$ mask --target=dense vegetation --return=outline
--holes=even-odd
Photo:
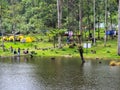
[[[27,33],[33,32],[34,33],[44,33],[46,32],[57,28],[57,0],[0,0],[0,9],[1,7],[0,13],[0,17],[2,28],[4,31],[5,32],[11,32],[15,30],[15,31],[19,31],[26,34]],[[93,29],[93,22],[94,24],[93,17],[94,19],[93,12],[93,0],[61,0],[62,2],[62,27],[60,28],[65,28],[65,29],[74,31],[75,32],[79,30],[79,18],[82,17],[82,21],[81,19],[82,25],[82,30],[88,29],[86,30],[91,31],[89,30]],[[104,23],[105,21],[105,8],[106,4],[107,4],[107,18],[108,26],[110,26],[112,24],[118,25],[117,24],[118,19],[117,21],[118,8],[117,1],[115,0],[107,0],[107,3],[106,2],[106,0],[96,0],[96,23]],[[79,16],[79,13],[82,12],[81,16]]]
[[[62,35],[66,35],[62,33],[68,31],[73,31],[72,44],[75,44],[79,42],[78,38],[76,36],[82,35],[83,44],[85,42],[91,42],[89,38],[87,38],[91,35],[92,37],[93,35],[94,22],[96,24],[95,31],[97,43],[97,45],[92,47],[91,49],[87,49],[90,55],[86,54],[86,57],[96,57],[94,58],[100,57],[98,56],[103,57],[103,54],[106,54],[106,57],[116,57],[117,43],[116,36],[115,38],[111,37],[109,41],[107,41],[107,46],[103,48],[104,44],[104,40],[105,30],[116,28],[118,25],[118,0],[95,0],[95,11],[94,8],[94,0],[60,0],[62,9],[60,10],[62,11],[61,26],[59,29],[58,24],[58,12],[57,1],[59,0],[0,0],[0,31],[2,35],[7,35],[12,33],[14,34],[19,31],[21,34],[28,35],[28,34],[33,37],[36,38],[36,42],[30,43],[22,43],[16,42],[18,43],[5,42],[5,46],[8,50],[11,44],[15,48],[21,47],[22,49],[31,48],[31,50],[35,50],[38,54],[40,56],[48,55],[48,56],[52,55],[52,56],[56,55],[60,55],[79,56],[78,51],[76,51],[76,46],[71,49],[71,48],[68,47],[72,47],[70,43],[69,45],[61,49],[56,48],[54,49],[50,47],[55,47],[55,46],[57,39],[57,35],[58,37],[60,32]],[[66,37],[62,37],[62,41],[63,45],[66,45],[66,41],[67,37],[65,36]],[[96,54],[91,54],[92,52],[90,51],[97,51],[95,50],[99,48],[101,49],[99,51],[98,49]],[[41,49],[39,50],[35,49],[35,45],[36,46]],[[0,52],[3,55],[7,53],[5,52],[3,53],[1,49]],[[50,48],[47,50],[40,50],[45,48],[47,48],[45,47]],[[100,26],[101,22],[103,25],[102,29]],[[8,53],[10,54],[9,50],[6,52]],[[109,49],[112,47],[111,52]],[[52,41],[51,39],[52,36]]]

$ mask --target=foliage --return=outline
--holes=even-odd
[[[54,30],[50,30],[50,32],[47,32],[47,35],[51,37],[54,37],[55,35],[55,37],[59,34],[63,35],[66,31],[66,29],[52,29]]]
[[[62,35],[66,31],[73,31],[74,35],[75,36],[76,34],[76,36],[82,32],[83,42],[89,36],[89,32],[93,33],[94,19],[93,14],[94,16],[93,9],[93,0],[61,0],[62,2],[62,23],[61,28],[65,28],[63,29],[57,29],[57,22],[58,24],[57,17],[57,0],[0,0],[0,31],[8,34],[9,33],[19,31],[23,34],[27,35],[33,33],[31,34],[35,34],[46,35],[55,40],[56,39],[55,37]],[[117,16],[118,10],[118,2],[115,0],[107,0],[107,18],[108,27],[110,27],[110,25],[115,24],[115,26],[117,26],[118,20],[118,14]],[[106,0],[96,0],[96,19],[95,23],[104,23],[105,21],[105,8],[106,4],[105,2]],[[14,36],[10,36],[12,37],[3,37],[3,38],[6,42],[7,40],[14,41],[14,39],[20,40],[20,41],[24,39],[25,41],[30,42],[36,41],[36,40],[28,36],[27,38],[25,37],[20,37],[14,38]],[[99,29],[97,26],[96,31],[96,35],[97,37],[97,33],[101,32],[101,37],[103,38],[104,33],[104,29]],[[79,31],[80,27],[79,26],[80,23],[82,23],[82,26],[81,31]],[[81,11],[81,22],[79,22],[80,18],[79,13],[80,15],[80,9]],[[41,37],[37,37],[37,38],[39,41]],[[44,39],[44,37],[41,38]],[[73,37],[73,38],[77,38],[75,37]],[[62,40],[57,40],[60,41]],[[81,8],[80,7],[81,4]]]
[[[26,34],[31,32],[36,33],[40,33],[47,28],[52,28],[56,29],[57,27],[57,1],[55,0],[50,0],[52,1],[46,0],[7,0],[0,0],[0,8],[1,6],[0,16],[2,19],[2,25],[6,33],[7,32],[11,32],[14,27],[16,31],[21,31],[21,32]],[[62,28],[65,28],[73,31],[78,30],[79,18],[79,5],[81,1],[82,13],[82,21],[83,27],[85,26],[92,29],[93,27],[93,0],[67,0],[69,1],[65,0],[61,3],[63,3],[63,7],[62,9],[63,13],[62,20]],[[112,23],[117,24],[117,13],[118,9],[116,0],[108,0],[108,6],[107,8],[110,15],[110,17],[108,17],[108,22],[110,23],[112,19]],[[96,22],[98,22],[97,20],[99,17],[99,22],[104,23],[105,5],[105,0],[96,0]]]
[[[29,36],[26,37],[22,35],[15,36],[15,38],[14,37],[13,35],[9,36],[6,36],[2,37],[1,41],[3,39],[5,41],[9,42],[9,41],[13,42],[14,40],[15,39],[15,41],[24,42],[30,42],[28,43],[36,41],[35,37]]]

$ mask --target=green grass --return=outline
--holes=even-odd
[[[85,57],[92,58],[98,58],[103,59],[101,58],[110,59],[119,59],[120,58],[117,54],[117,40],[113,39],[115,40],[111,40],[107,41],[106,47],[104,46],[104,42],[100,41],[97,42],[97,46],[95,46],[88,50],[89,51],[88,54],[85,54]],[[96,54],[91,54],[90,50],[96,50]]]
[[[2,47],[0,47],[0,55],[3,56],[10,56],[14,54],[12,53],[11,53],[9,49],[11,45],[14,49],[17,49],[19,46],[21,49],[25,49],[29,48],[30,51],[34,51],[38,54],[35,55],[40,56],[59,56],[72,57],[70,56],[75,57],[79,57],[79,52],[77,50],[77,46],[76,46],[73,48],[69,48],[69,46],[67,45],[62,48],[63,49],[53,48],[53,43],[49,42],[46,42],[45,40],[43,41],[29,43],[25,43],[15,42],[17,43],[9,42],[4,42],[6,50],[5,52],[2,51]],[[97,41],[95,46],[92,46],[92,48],[85,49],[84,47],[84,56],[85,58],[89,58],[96,59],[96,58],[103,59],[118,59],[120,58],[117,54],[117,39],[113,39],[115,40],[108,40],[105,48],[104,43],[104,41],[99,41],[99,40]],[[91,50],[95,50],[96,52],[96,54],[92,54],[91,51]],[[35,49],[35,45],[38,49],[38,50]],[[44,49],[47,48],[47,50],[41,50]],[[87,50],[87,54],[86,52]]]

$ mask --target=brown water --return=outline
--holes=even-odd
[[[120,90],[120,67],[118,66],[113,67],[109,66],[109,62],[111,61],[102,61],[101,65],[98,60],[89,60],[87,61],[83,64],[81,64],[81,60],[78,58],[55,58],[55,60],[52,60],[48,57],[40,58],[42,57],[35,57],[31,59],[32,58],[24,57],[20,57],[12,58],[14,57],[11,57],[7,58],[0,58],[0,90]]]

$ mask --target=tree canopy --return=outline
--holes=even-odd
[[[19,31],[23,33],[30,33],[28,32],[39,33],[44,32],[50,28],[57,28],[57,0],[0,0],[0,9],[1,7],[0,14],[0,20],[2,21],[1,24],[5,32],[12,32],[15,27],[16,32],[17,31]],[[62,28],[65,28],[72,31],[79,30],[79,12],[81,9],[82,13],[82,27],[86,27],[88,29],[92,29],[93,27],[93,16],[94,18],[93,11],[93,0],[61,0],[62,2]],[[113,23],[117,25],[118,21],[117,23],[118,4],[118,0],[107,0],[107,18],[109,23]],[[105,17],[104,19],[105,13],[105,4],[106,6],[105,0],[96,0],[96,23],[104,23]],[[79,8],[79,5],[81,5],[81,8]]]

